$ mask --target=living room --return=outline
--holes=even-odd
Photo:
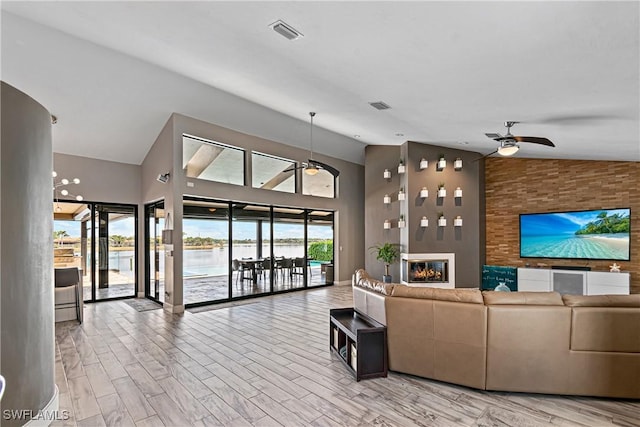
[[[320,5],[274,3],[259,12],[255,4],[205,3],[183,8],[169,2],[158,8],[136,4],[35,4],[3,2],[3,82],[23,92],[54,116],[47,171],[72,182],[67,196],[54,192],[54,200],[61,204],[60,222],[77,219],[77,233],[68,238],[84,271],[84,321],[41,326],[44,336],[55,328],[56,340],[18,337],[13,354],[3,347],[2,372],[15,385],[14,373],[28,366],[43,366],[36,376],[56,379],[60,408],[70,411],[76,424],[165,423],[340,424],[370,423],[419,424],[525,423],[532,415],[537,422],[578,424],[637,423],[635,402],[512,394],[501,404],[502,393],[481,392],[400,374],[354,383],[328,350],[328,308],[352,306],[352,274],[361,267],[380,280],[385,268],[369,247],[386,242],[398,244],[405,253],[454,253],[456,288],[480,288],[484,265],[524,268],[578,267],[606,273],[614,262],[630,277],[629,294],[640,294],[640,250],[634,239],[640,208],[638,3],[526,4],[353,3]],[[521,258],[520,215],[629,208],[631,240],[627,259]],[[125,297],[148,302],[154,310],[136,311],[123,300],[110,300],[105,282],[117,276],[108,267],[92,270],[86,259],[100,260],[102,237],[113,243],[121,213],[124,206],[133,229],[125,247],[108,247],[109,257],[127,256],[118,277],[127,275]],[[3,200],[14,199],[14,189],[31,196],[32,183],[16,184],[28,169],[3,145]],[[3,298],[3,341],[23,332],[33,320],[25,313],[41,311]],[[514,158],[491,153],[503,144],[483,134],[491,132],[549,138],[556,147],[522,142]],[[4,396],[3,408],[42,408],[49,401],[51,386],[38,393]],[[195,152],[188,151],[186,137],[217,147],[199,171]],[[48,271],[32,254],[39,249],[11,244],[3,227],[3,256],[12,251]],[[213,251],[221,261],[203,273],[186,258],[186,250],[198,255]],[[304,34],[299,40],[286,41],[272,24],[281,18]],[[352,24],[353,16],[363,16],[348,42],[326,32]],[[332,244],[332,257],[311,259],[308,247],[313,243]],[[17,195],[14,208],[3,203],[2,217],[18,219],[27,201]],[[394,400],[375,411],[363,398],[388,395]],[[225,160],[224,149],[244,152],[240,168]],[[202,285],[202,275],[224,277],[210,293]],[[235,184],[214,174],[213,169],[243,177]],[[50,356],[52,347],[58,360],[49,366],[31,353]],[[390,266],[394,282],[401,281],[401,261]],[[291,165],[260,175],[267,162]],[[262,27],[243,33],[233,25],[257,23]],[[185,238],[213,238],[200,249]],[[48,206],[34,211],[57,213],[48,189]],[[367,104],[382,100],[392,108],[380,111]],[[27,234],[42,247],[50,246],[31,229]],[[282,325],[291,322],[301,337],[292,337]],[[390,27],[387,41],[371,30]],[[415,398],[420,409],[407,408],[403,401]],[[208,44],[215,46],[215,59],[204,55]],[[95,243],[81,250],[83,233]],[[303,259],[297,270],[284,261]],[[193,34],[210,34],[207,41],[193,39]],[[10,272],[3,262],[3,288]],[[147,403],[128,405],[133,395]],[[162,242],[152,251],[144,250],[154,241]],[[99,225],[112,219],[113,231]],[[504,120],[522,121],[505,129]],[[448,194],[436,197],[443,183]],[[361,79],[378,65],[381,71]],[[52,277],[40,272],[41,284]]]

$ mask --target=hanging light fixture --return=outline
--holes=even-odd
[[[513,155],[519,151],[519,146],[514,142],[516,141],[512,141],[506,140],[508,141],[501,141],[501,145],[500,146],[497,150],[498,154],[502,155],[503,156],[509,156]]]
[[[53,183],[53,197],[56,204],[56,213],[61,211],[59,204],[59,195],[66,197],[72,197],[79,201],[83,201],[83,196],[71,194],[65,187],[72,184],[80,184],[80,178],[74,178],[70,180],[66,178],[59,179],[61,181],[56,182],[55,178],[57,178],[57,174],[54,170],[52,173]]]
[[[316,113],[314,112],[310,112],[310,154],[309,163],[304,170],[305,174],[312,176],[316,175],[319,171],[317,167],[313,162],[313,123],[314,117]]]

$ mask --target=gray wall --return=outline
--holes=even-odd
[[[365,169],[366,184],[365,188],[366,246],[387,242],[400,243],[403,252],[414,253],[437,253],[450,252],[456,254],[456,287],[479,287],[482,268],[484,261],[484,178],[483,161],[476,161],[482,154],[411,142],[399,146],[367,146]],[[376,276],[381,277],[384,266],[370,253],[367,257],[366,269]],[[437,171],[435,166],[440,154],[444,154],[448,166],[443,171]],[[435,196],[440,182],[446,183],[447,197],[441,200]],[[437,227],[438,212],[443,212],[447,220],[447,227]],[[398,176],[397,167],[401,157],[406,164],[406,173]],[[453,162],[458,156],[463,160],[463,168],[457,172],[453,167]],[[406,193],[406,201],[398,203],[397,194],[401,185]],[[401,213],[405,216],[406,228],[398,230],[397,221]],[[399,281],[399,263],[392,267],[393,281]],[[423,171],[418,168],[422,156],[429,161],[429,167]],[[464,192],[462,199],[454,199],[453,192],[457,186]],[[459,215],[463,220],[463,227],[453,227],[453,219]],[[392,230],[383,230],[384,218],[392,219]],[[429,219],[429,228],[420,228],[420,220],[424,215]],[[383,194],[392,195],[392,205],[383,205]],[[420,190],[426,186],[429,191],[429,197],[425,199],[419,197]],[[392,178],[386,181],[382,175],[385,168],[392,170]]]
[[[363,218],[365,222],[365,237],[366,257],[365,266],[366,270],[375,277],[381,278],[384,273],[384,264],[376,260],[375,251],[371,250],[372,246],[388,242],[400,244],[400,230],[396,227],[400,213],[400,203],[397,199],[398,191],[401,185],[401,176],[397,174],[397,168],[401,154],[401,147],[395,146],[379,146],[371,145],[366,147],[365,152],[365,206]],[[400,282],[399,263],[390,266],[390,274],[395,282]],[[388,230],[383,229],[384,219],[390,219],[392,223],[392,228]],[[383,173],[385,169],[389,169],[392,173],[391,179],[383,179]],[[383,203],[384,194],[390,194],[392,203],[388,205]],[[407,251],[405,246],[402,250]]]
[[[53,209],[51,201],[52,175],[52,150],[50,114],[45,108],[25,94],[2,82],[1,91],[1,118],[2,124],[0,148],[1,175],[0,186],[0,263],[1,309],[0,371],[7,379],[7,388],[0,409],[31,410],[35,413],[50,402],[55,393],[54,376],[54,305],[52,276],[53,266]],[[25,420],[2,420],[2,426],[24,425]]]
[[[53,159],[54,169],[58,173],[58,177],[73,178],[80,178],[80,184],[67,187],[73,194],[81,194],[87,201],[111,203],[138,204],[141,199],[141,166],[64,154],[55,153]]]

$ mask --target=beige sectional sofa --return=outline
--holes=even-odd
[[[476,289],[442,289],[413,287],[397,284],[386,284],[373,279],[362,269],[354,275],[353,291],[355,310],[387,325],[389,370],[487,390],[632,398],[640,398],[640,295],[583,296],[561,295],[554,292],[482,292]]]

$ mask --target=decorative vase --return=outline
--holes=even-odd
[[[420,192],[420,197],[423,198],[427,198],[429,193],[427,188],[425,187],[423,187]]]
[[[391,171],[389,169],[385,169],[383,175],[385,179],[387,179],[391,178]]]
[[[454,197],[457,198],[462,198],[462,191],[460,187],[457,187],[454,191]]]
[[[446,196],[446,190],[445,188],[442,188],[438,189],[438,197],[441,198],[445,198]]]
[[[498,286],[495,287],[494,291],[503,292],[511,292],[511,289],[507,286],[506,286],[505,282],[499,282]]]
[[[428,161],[424,158],[422,158],[419,166],[421,170],[427,169],[428,167]]]

